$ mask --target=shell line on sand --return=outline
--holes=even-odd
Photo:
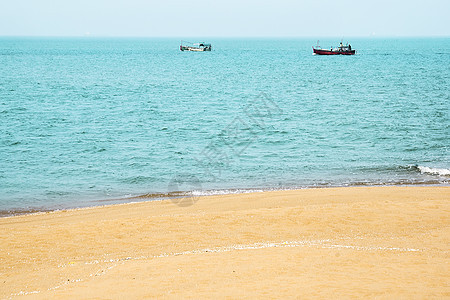
[[[151,256],[127,257],[123,258],[102,260],[96,260],[83,263],[86,264],[115,263],[115,264],[91,274],[87,277],[103,276],[108,271],[116,267],[118,262],[122,264],[126,261],[133,260],[144,260],[184,255],[188,255],[210,253],[217,253],[244,250],[253,250],[269,248],[302,247],[317,247],[327,249],[348,249],[360,251],[388,251],[411,252],[420,252],[425,251],[424,249],[392,247],[369,246],[342,245],[334,243],[329,239],[325,239],[323,240],[284,241],[282,242],[262,242],[250,244],[239,244],[228,246],[201,249],[179,252],[167,253]],[[74,279],[53,287],[48,288],[47,291],[55,290],[71,283],[84,281],[86,279]],[[28,292],[22,291],[10,295],[10,297],[41,293],[41,291],[36,290]],[[59,268],[66,267],[72,263],[58,265]]]

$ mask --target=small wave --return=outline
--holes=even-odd
[[[14,209],[0,210],[0,218],[16,216],[21,215],[31,214],[35,214],[46,213],[52,211],[52,209],[48,208],[35,208],[37,209],[29,208],[30,209],[23,208],[25,209]]]
[[[125,197],[121,200],[132,199],[140,199],[138,198],[147,199],[166,199],[183,197],[202,196],[224,195],[231,194],[251,193],[256,192],[261,192],[270,190],[272,189],[219,189],[217,190],[203,190],[181,191],[172,191],[164,193],[149,193],[135,196]],[[109,200],[98,200],[101,201],[111,201]]]
[[[259,192],[263,192],[269,190],[269,189],[225,189],[221,190],[195,190],[190,193],[194,196],[207,196],[220,195],[235,194],[250,193]]]
[[[133,176],[131,177],[123,178],[121,181],[128,184],[136,184],[150,182],[154,179],[152,177],[144,176]]]
[[[440,168],[432,168],[424,166],[417,166],[418,170],[419,169],[422,174],[427,174],[443,176],[450,176],[450,169]]]

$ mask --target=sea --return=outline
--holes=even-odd
[[[353,56],[321,56],[312,54],[312,46],[319,44],[324,48],[336,47],[341,40],[334,38],[238,39],[210,38],[202,41],[212,43],[212,52],[181,52],[179,38],[94,38],[0,37],[0,216],[157,199],[258,191],[343,186],[450,185],[450,38],[351,38],[347,40],[358,53]]]

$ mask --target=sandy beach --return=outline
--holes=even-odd
[[[194,205],[186,207],[177,206],[171,201],[154,201],[0,218],[0,298],[32,297],[37,298],[226,298],[330,298],[368,297],[393,298],[450,298],[449,246],[450,242],[450,187],[403,187],[360,187],[312,189],[212,196],[199,198]]]

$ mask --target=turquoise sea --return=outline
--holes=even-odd
[[[3,38],[0,43],[0,215],[161,198],[185,194],[202,195],[273,189],[367,185],[449,185],[450,178],[450,38],[367,38],[349,39],[356,56],[314,56],[311,47],[318,42],[313,39],[207,39],[213,46],[213,52],[197,53],[179,51],[179,39],[78,38]],[[340,40],[324,39],[320,42],[323,48],[336,47]]]

